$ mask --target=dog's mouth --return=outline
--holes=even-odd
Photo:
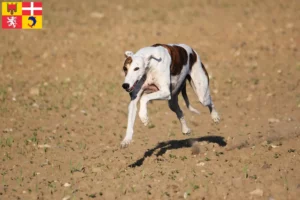
[[[132,87],[126,90],[127,92],[131,93],[134,89],[137,83],[138,83],[138,79],[133,85]]]

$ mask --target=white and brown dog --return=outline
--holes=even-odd
[[[181,92],[188,109],[199,114],[199,112],[190,105],[186,92],[186,79],[188,79],[200,102],[209,108],[213,122],[219,122],[220,118],[215,108],[210,95],[209,84],[209,78],[206,70],[200,59],[199,55],[190,47],[184,44],[156,44],[149,47],[144,47],[134,54],[132,51],[126,51],[125,54],[126,59],[124,63],[123,69],[125,73],[125,80],[122,86],[130,95],[131,99],[128,109],[128,121],[125,139],[121,143],[121,147],[127,147],[132,142],[134,122],[136,117],[137,107],[137,103],[140,98],[140,104],[139,117],[146,127],[148,123],[147,103],[152,100],[168,100],[170,109],[175,112],[181,124],[183,134],[189,134],[190,130],[187,125],[182,111],[178,104],[178,94]]]

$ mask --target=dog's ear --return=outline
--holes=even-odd
[[[159,59],[154,56],[150,54],[150,55],[145,56],[144,60],[145,58],[146,67],[148,67],[148,65],[151,59],[156,59],[154,60],[160,61],[161,60],[159,57]]]
[[[145,67],[146,68],[147,68],[150,62],[150,61],[153,57],[153,55],[147,55],[144,57]]]
[[[133,56],[135,54],[131,51],[125,51],[124,56],[125,54],[125,58]]]
[[[153,55],[149,55],[145,56],[145,61],[149,62],[153,57]]]

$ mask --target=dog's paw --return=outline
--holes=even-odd
[[[120,145],[122,147],[120,148],[124,148],[128,147],[132,140],[130,139],[124,139],[121,143]]]
[[[141,120],[144,125],[144,126],[148,126],[149,122],[149,118],[148,118],[147,114],[139,113],[139,116]]]
[[[141,118],[141,120],[144,125],[144,126],[148,126],[149,122],[149,119],[147,118]]]
[[[187,127],[185,128],[183,128],[182,131],[183,135],[190,135],[191,133],[191,129]]]
[[[220,119],[220,118],[217,112],[215,111],[214,110],[211,114],[211,116],[212,120],[216,123],[219,123]]]

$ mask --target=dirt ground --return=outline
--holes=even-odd
[[[0,199],[185,199],[209,200],[213,199],[234,199],[295,200],[300,196],[300,28],[300,0],[231,0],[175,1],[171,0],[95,1],[55,0],[43,2],[44,15],[43,30],[0,30],[0,37],[0,159]],[[157,43],[184,43],[193,47],[199,54],[209,73],[212,98],[221,117],[220,124],[213,124],[208,109],[201,105],[188,84],[188,92],[192,105],[202,112],[199,116],[188,111],[181,96],[179,100],[192,134],[188,136],[183,136],[176,116],[168,107],[166,101],[155,101],[148,106],[152,125],[145,128],[138,117],[135,126],[134,141],[127,149],[120,149],[120,143],[125,135],[129,95],[121,88],[124,78],[122,68],[125,50],[136,50]]]

